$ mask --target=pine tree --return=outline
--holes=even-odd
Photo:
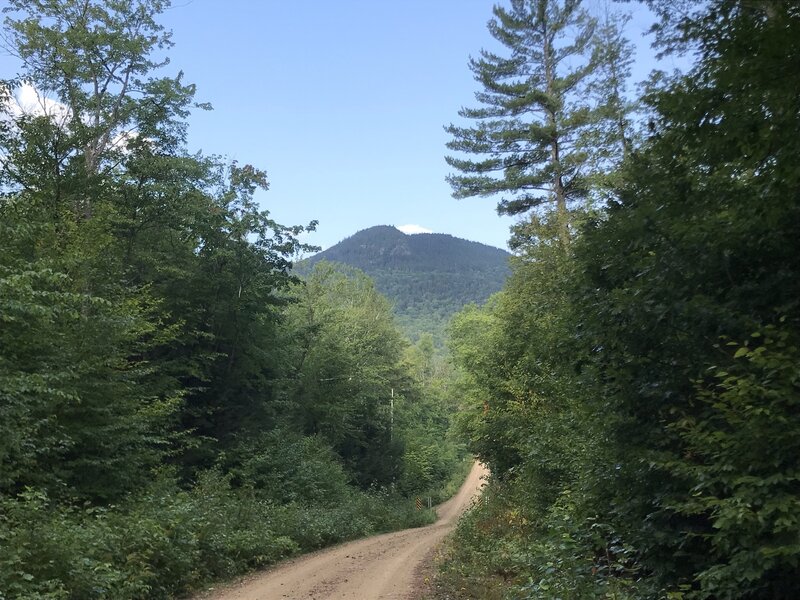
[[[566,246],[570,236],[570,205],[589,197],[591,171],[598,163],[589,143],[599,124],[609,117],[604,102],[597,102],[592,93],[603,70],[605,57],[596,43],[596,20],[580,7],[580,0],[512,0],[510,9],[494,6],[494,18],[487,24],[491,35],[510,51],[507,57],[482,49],[479,59],[470,59],[470,67],[483,90],[476,93],[480,108],[462,108],[458,115],[476,122],[473,127],[460,127],[452,124],[445,129],[454,137],[447,145],[450,150],[483,156],[477,161],[449,155],[447,162],[461,173],[447,177],[456,198],[503,194],[497,208],[500,214],[519,215],[546,204],[555,205],[555,223],[561,243]]]

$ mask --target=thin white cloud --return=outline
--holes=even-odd
[[[430,233],[434,232],[430,229],[426,228],[416,224],[409,224],[405,225],[394,226],[397,229],[406,234],[413,234]]]
[[[42,94],[36,88],[27,82],[22,84],[8,100],[5,110],[14,117],[25,116],[48,116],[60,125],[64,125],[70,117],[70,112],[67,106]]]
[[[40,116],[48,116],[58,127],[65,128],[72,114],[68,106],[45,95],[28,82],[24,82],[4,102],[0,102],[0,111],[13,119],[25,116],[31,117]],[[107,148],[117,149],[127,153],[129,143],[139,136],[138,131],[132,129],[114,131],[107,143]],[[84,122],[89,122],[88,117],[81,117]]]

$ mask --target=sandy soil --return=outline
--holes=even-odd
[[[385,534],[355,541],[294,559],[230,585],[202,596],[202,600],[289,600],[302,599],[325,600],[352,599],[358,600],[389,599],[416,599],[422,594],[421,568],[432,558],[435,547],[454,527],[461,513],[471,505],[472,499],[483,485],[482,477],[488,472],[483,466],[476,463],[458,494],[437,508],[439,518],[435,524],[426,527]]]

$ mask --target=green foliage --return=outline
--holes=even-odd
[[[503,579],[507,597],[566,598],[642,597],[644,587],[638,585],[637,556],[600,511],[605,498],[598,496],[598,483],[609,476],[607,463],[613,459],[602,437],[608,416],[591,402],[596,385],[588,373],[575,372],[573,360],[577,350],[576,340],[570,335],[573,325],[569,292],[574,284],[574,264],[563,251],[556,227],[537,229],[538,245],[527,247],[525,254],[513,262],[514,270],[506,288],[482,309],[471,307],[455,317],[451,330],[451,348],[462,373],[467,398],[459,424],[470,441],[470,449],[487,462],[493,473],[493,486],[486,496],[488,506],[468,519],[474,523],[458,533],[453,546],[472,545],[471,549],[453,551],[442,585],[450,592],[458,584],[451,571],[474,571],[464,597],[492,598],[497,577]]]
[[[524,540],[530,536],[529,524],[518,510],[514,511],[504,491],[497,486],[496,482],[490,481],[479,502],[459,521],[457,529],[440,560],[440,569],[435,581],[437,598],[475,599],[496,600],[512,595],[517,586],[523,582],[527,555]]]
[[[33,257],[20,246],[36,247],[34,237],[52,231],[35,213],[13,201],[0,207],[5,217],[0,244],[0,349],[0,395],[3,399],[0,444],[0,491],[15,492],[28,485],[46,488],[51,495],[106,500],[115,498],[145,481],[149,470],[162,459],[169,440],[167,425],[181,398],[174,382],[140,357],[162,346],[172,334],[161,326],[157,304],[146,290],[127,290],[116,285],[97,293],[90,292],[70,256]],[[114,398],[112,410],[108,398]]]
[[[451,374],[435,354],[432,336],[424,337],[416,346],[408,348],[395,327],[388,303],[376,290],[371,280],[359,271],[321,261],[294,291],[295,301],[287,308],[282,329],[287,340],[284,369],[287,375],[280,393],[288,402],[283,417],[304,434],[318,436],[329,444],[342,459],[348,473],[361,488],[396,483],[401,491],[410,494],[422,490],[435,491],[447,481],[461,458],[460,448],[448,435],[450,416],[455,409],[447,384]]]
[[[755,378],[748,392],[754,404],[773,375],[749,361],[752,371],[745,376],[733,356],[717,345],[719,338],[742,339],[773,326],[778,339],[794,338],[798,320],[796,264],[798,230],[797,171],[783,151],[797,142],[784,138],[786,131],[800,131],[796,116],[790,117],[788,83],[765,78],[755,71],[777,68],[783,59],[774,54],[779,43],[788,62],[796,61],[796,45],[781,36],[798,24],[788,13],[753,10],[735,3],[717,2],[687,30],[703,48],[701,61],[690,74],[649,97],[659,112],[661,130],[629,162],[620,202],[609,208],[608,218],[588,230],[577,256],[587,275],[579,308],[581,328],[603,384],[601,396],[618,420],[607,429],[620,467],[620,478],[606,481],[628,541],[641,549],[645,563],[662,581],[699,584],[706,570],[721,562],[729,565],[740,552],[757,552],[756,537],[742,537],[720,555],[726,533],[714,525],[714,513],[675,512],[669,507],[686,503],[702,485],[703,471],[691,469],[696,455],[675,423],[696,422],[702,427],[727,419],[723,404],[698,401],[719,394],[715,372],[734,372],[744,380]],[[743,581],[738,575],[698,595],[717,593],[724,597],[785,597],[783,575],[756,564]],[[755,431],[744,429],[732,439],[731,452],[739,453],[744,461],[726,464],[732,478],[753,476],[765,484],[760,502],[770,504],[768,480],[785,476],[782,460],[760,471],[752,447]],[[731,92],[743,76],[759,90],[736,95],[735,102],[718,104],[717,98]],[[758,437],[781,433],[780,421],[765,426]],[[709,469],[726,465],[724,455],[707,456]],[[752,110],[765,101],[772,107],[766,113]],[[781,545],[779,534],[768,543]],[[738,64],[735,77],[729,65]]]
[[[494,480],[485,491],[481,501],[460,522],[453,539],[448,546],[437,581],[438,597],[473,599],[527,598],[540,599],[562,598],[571,600],[608,599],[666,598],[640,580],[637,573],[629,570],[625,562],[632,550],[613,542],[595,551],[597,542],[605,544],[608,538],[603,523],[592,521],[585,527],[581,523],[581,512],[568,490],[552,504],[545,519],[540,520],[527,502],[529,491],[521,481],[501,482]]]
[[[405,448],[402,472],[397,482],[397,488],[406,495],[430,497],[433,502],[443,501],[455,493],[466,476],[473,459],[466,457],[463,445],[451,432],[451,422],[458,409],[457,395],[458,391],[453,385],[455,374],[448,359],[436,350],[433,336],[427,333],[414,345],[407,348],[404,361],[415,385],[415,395],[400,401],[397,405],[397,421],[405,430]]]
[[[169,598],[173,593],[212,576],[231,576],[247,564],[262,564],[298,550],[290,539],[278,537],[272,530],[269,507],[250,498],[232,496],[225,481],[215,474],[209,474],[202,479],[191,493],[182,492],[165,479],[123,508],[67,508],[52,506],[45,495],[31,492],[18,498],[3,501],[7,516],[3,523],[3,537],[11,551],[5,558],[0,574],[0,589],[5,590],[8,598],[21,598],[52,589],[60,591],[59,598]]]
[[[114,2],[66,0],[62,2],[11,0],[3,11],[9,15],[5,21],[9,44],[23,63],[23,79],[64,106],[64,110],[52,110],[60,134],[56,141],[63,149],[66,168],[59,172],[64,163],[56,164],[55,179],[72,170],[73,175],[85,176],[99,184],[126,160],[127,150],[149,148],[156,154],[175,155],[185,140],[187,126],[184,120],[191,108],[208,109],[209,105],[193,103],[195,86],[183,84],[182,75],[157,77],[153,74],[170,62],[161,52],[172,46],[171,35],[156,20],[157,15],[169,7],[169,0],[129,0]],[[75,201],[74,208],[91,212],[91,189],[67,189]],[[30,181],[17,180],[27,187],[36,187],[41,180],[40,169],[35,169]],[[17,168],[23,163],[14,159],[16,175],[26,172]]]
[[[764,331],[753,333],[747,345],[728,344],[736,349],[733,364],[726,370],[714,366],[709,373],[715,382],[697,381],[697,407],[672,425],[685,444],[686,459],[672,461],[666,466],[678,476],[694,483],[689,497],[675,499],[671,509],[679,514],[706,519],[714,532],[697,533],[711,545],[711,561],[697,576],[704,594],[725,598],[752,594],[779,595],[784,590],[797,589],[800,584],[796,576],[800,552],[800,501],[798,497],[798,447],[796,415],[800,394],[800,366],[797,343],[784,331],[769,325]]]
[[[342,466],[339,457],[318,437],[303,437],[293,430],[276,429],[256,438],[247,440],[239,447],[230,453],[230,462],[234,465],[230,470],[236,483],[252,488],[261,496],[279,504],[296,503],[314,505],[334,505],[342,501],[349,493],[349,479]]]
[[[547,220],[532,223],[522,257],[506,289],[482,310],[470,309],[453,321],[453,354],[464,372],[468,408],[462,423],[473,449],[489,462],[506,503],[494,515],[483,514],[460,539],[473,547],[444,568],[453,571],[473,565],[491,582],[507,567],[510,597],[787,599],[796,596],[798,564],[798,376],[800,175],[795,163],[800,129],[795,103],[799,47],[797,3],[717,1],[674,10],[674,3],[652,2],[664,20],[656,27],[662,49],[693,51],[698,61],[686,75],[655,77],[644,99],[652,113],[652,137],[632,149],[620,171],[610,174],[617,195],[600,214],[590,214],[562,258],[552,251],[559,235]],[[515,510],[530,524],[524,534],[502,524]],[[491,548],[506,557],[501,562],[480,557]],[[474,597],[495,597],[477,581]]]
[[[163,477],[121,507],[55,506],[44,493],[28,491],[14,499],[3,498],[0,537],[4,550],[0,560],[0,598],[78,599],[107,598],[168,598],[214,579],[226,578],[287,556],[357,537],[400,528],[428,524],[433,513],[417,511],[410,500],[387,495],[351,491],[332,506],[319,505],[311,508],[296,504],[279,505],[249,489],[231,490],[228,477],[214,471],[203,473],[191,491],[181,491],[169,477]]]
[[[501,195],[497,211],[513,215],[529,213],[541,205],[552,204],[557,214],[561,243],[566,246],[570,237],[570,208],[590,197],[596,173],[619,160],[625,138],[627,106],[620,99],[629,51],[609,18],[600,36],[596,34],[597,23],[581,6],[580,0],[528,2],[521,0],[512,0],[509,8],[496,4],[487,30],[503,46],[504,55],[482,49],[479,59],[470,59],[470,67],[482,89],[476,95],[480,108],[462,108],[458,115],[474,122],[472,127],[449,126],[445,129],[454,138],[446,146],[455,152],[478,155],[477,161],[453,155],[445,158],[460,174],[447,176],[455,198]],[[524,242],[527,233],[519,229],[514,242]],[[611,78],[603,71],[613,71]]]
[[[282,393],[292,399],[289,414],[294,424],[306,435],[319,435],[335,449],[356,481],[365,488],[373,484],[387,484],[397,477],[402,448],[392,429],[392,397],[395,389],[400,396],[406,384],[400,365],[403,340],[394,326],[387,301],[375,291],[372,281],[357,271],[343,272],[326,263],[319,263],[303,284],[296,288],[297,300],[286,310],[285,337],[300,340],[293,346],[287,344],[286,371],[289,377]]]
[[[5,10],[6,40],[23,62],[21,79],[0,84],[0,316],[0,599],[171,598],[213,579],[225,578],[299,552],[360,536],[432,522],[433,511],[418,511],[409,497],[413,475],[424,472],[426,491],[434,497],[449,485],[464,453],[447,435],[451,411],[441,373],[405,357],[406,344],[394,325],[388,304],[365,275],[321,266],[302,284],[290,271],[290,256],[315,249],[299,243],[298,235],[314,228],[278,225],[254,198],[269,185],[263,170],[185,151],[186,117],[194,105],[194,87],[175,77],[153,76],[168,63],[158,54],[170,46],[170,35],[155,20],[169,3],[155,0],[45,2],[13,0]],[[31,114],[12,109],[12,94],[33,83],[45,109]],[[431,340],[420,355],[430,364]]]
[[[576,476],[572,472],[587,443],[580,427],[591,418],[581,402],[591,394],[591,381],[577,377],[571,364],[575,349],[573,340],[565,333],[571,326],[567,293],[573,266],[561,247],[557,228],[538,228],[539,245],[527,247],[524,254],[512,262],[513,272],[505,289],[481,309],[470,307],[453,319],[450,344],[455,360],[463,370],[469,400],[460,417],[462,426],[471,441],[470,449],[479,454],[498,478],[513,477],[523,469],[540,480],[537,486],[544,499],[556,492],[565,480]],[[554,224],[558,217],[551,215],[548,220]]]

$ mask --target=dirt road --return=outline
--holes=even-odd
[[[418,571],[432,557],[434,548],[454,527],[460,514],[469,507],[473,498],[482,485],[482,476],[487,472],[482,465],[475,464],[458,494],[437,508],[439,518],[435,524],[425,527],[380,535],[352,542],[291,560],[241,582],[226,587],[213,594],[202,596],[203,600],[335,600],[412,599],[418,597]]]

